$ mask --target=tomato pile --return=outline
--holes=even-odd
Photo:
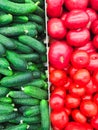
[[[53,130],[98,130],[98,12],[97,14],[98,8],[98,0],[47,0],[47,14],[49,18],[48,23],[49,47],[49,51],[48,55],[49,59],[49,79],[51,83],[50,90],[51,94],[49,103],[51,108],[51,112],[50,117]]]

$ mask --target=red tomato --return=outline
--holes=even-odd
[[[69,115],[71,114],[71,109],[70,109],[66,107],[64,109],[68,116]]]
[[[68,12],[64,12],[61,16],[61,20],[62,20],[66,28],[66,23],[65,25],[67,14],[68,16]]]
[[[98,34],[98,20],[96,20],[92,23],[91,27],[92,31],[94,34]]]
[[[75,97],[82,97],[85,93],[86,91],[84,87],[82,86],[80,87],[79,85],[75,84],[71,84],[69,87],[69,93]]]
[[[53,86],[52,84],[50,87],[50,92],[53,92],[55,88],[54,84]]]
[[[49,58],[50,64],[54,67],[58,69],[62,69],[66,67],[68,64],[69,63],[72,52],[72,48],[69,46],[68,46],[66,42],[62,41],[55,41],[57,42],[53,42],[50,46],[49,53]]]
[[[98,11],[98,0],[90,0],[91,4],[91,6],[94,10]]]
[[[81,110],[75,109],[72,111],[72,116],[75,121],[81,123],[86,123],[87,119],[80,111]]]
[[[71,85],[72,81],[72,79],[68,78],[66,83],[65,83],[63,87],[67,90],[68,90],[70,85]]]
[[[49,20],[48,23],[48,32],[49,36],[53,37],[51,38],[59,39],[63,39],[65,37],[66,33],[66,29],[65,28],[62,20],[57,18],[53,18]]]
[[[50,116],[53,127],[54,126],[58,128],[63,129],[66,125],[67,124],[69,119],[68,120],[68,116],[64,110],[59,110],[61,111],[52,111]]]
[[[96,85],[98,85],[98,71],[95,71],[93,75],[93,80]]]
[[[59,110],[63,108],[64,106],[64,100],[60,95],[54,94],[52,96],[51,94],[50,101],[50,107],[55,110]]]
[[[97,130],[98,130],[98,114],[96,115],[93,117],[92,116],[91,123],[91,124],[93,127],[94,128]]]
[[[90,38],[90,31],[89,33],[88,29],[84,28],[85,29],[71,30],[68,32],[66,37],[67,39],[68,44],[72,46],[79,47],[83,46],[87,43],[89,42]]]
[[[92,101],[90,100],[92,100],[92,95],[84,95],[82,98],[83,101],[88,100]]]
[[[54,6],[62,6],[64,2],[64,0],[55,0],[57,1],[53,0],[45,0],[48,2],[46,3]]]
[[[50,81],[54,86],[58,86],[59,87],[64,85],[67,80],[66,74],[65,71],[61,70],[54,70],[50,75]]]
[[[89,61],[89,56],[87,52],[82,50],[77,50],[73,52],[71,58],[72,65],[77,68],[81,68],[86,67],[89,63],[90,59]]]
[[[65,23],[67,28],[71,29],[75,29],[82,28],[86,27],[89,21],[89,17],[87,13],[85,11],[81,10],[73,10],[69,12],[66,18],[66,19]]]
[[[54,127],[53,126],[53,130],[62,130],[60,128]]]
[[[92,126],[90,125],[92,124],[85,123],[84,125],[86,128],[86,130],[93,130]]]
[[[69,122],[64,130],[87,130],[83,124],[76,122]]]
[[[72,65],[69,69],[69,73],[71,78],[73,78],[74,74],[76,73],[78,69],[73,67]]]
[[[93,102],[89,100],[84,100],[86,101],[82,101],[80,105],[80,110],[84,115],[88,117],[92,117],[96,115],[98,111],[98,109],[97,105]]]
[[[80,104],[80,98],[75,97],[71,95],[67,95],[65,99],[65,103],[66,107],[71,108],[77,108]]]
[[[93,40],[93,44],[97,50],[98,48],[98,35],[96,35]]]
[[[98,93],[96,93],[93,98],[93,100],[98,106]]]
[[[53,66],[49,65],[49,74],[53,72],[55,69]]]
[[[65,0],[65,5],[68,10],[79,9],[85,10],[88,4],[88,0]]]
[[[80,69],[74,74],[73,79],[74,80],[76,84],[83,85],[87,84],[90,80],[90,74],[88,70],[84,69]]]

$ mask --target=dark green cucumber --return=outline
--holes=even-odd
[[[7,48],[8,49],[15,49],[16,47],[16,46],[12,41],[11,39],[1,34],[0,35],[0,44],[1,44]]]
[[[7,59],[5,58],[0,58],[0,67],[7,68],[11,67],[10,66],[10,65]]]
[[[0,9],[1,9],[6,12],[9,13],[13,14],[14,15],[23,15],[34,12],[37,10],[37,4],[36,4],[31,3],[33,4],[29,3],[25,4],[27,3],[23,4],[25,3],[21,4],[12,2],[8,0],[0,0]]]
[[[42,130],[50,130],[50,121],[49,118],[50,120],[49,115],[49,111],[48,102],[45,100],[41,100],[40,104],[41,118],[41,122]]]
[[[3,114],[8,114],[14,111],[14,106],[13,108],[12,104],[1,102],[0,103],[0,115]]]
[[[17,104],[22,105],[26,105],[30,106],[35,105],[39,105],[40,101],[38,99],[28,98],[26,99],[13,99],[13,101]]]
[[[32,73],[34,79],[37,79],[41,77],[41,72],[38,70],[34,70]]]
[[[32,82],[33,77],[31,72],[25,72],[21,73],[17,73],[12,76],[2,78],[0,82],[2,86],[9,87],[20,86],[24,84],[29,83],[31,80]]]
[[[26,109],[30,108],[32,106],[28,106],[24,105],[26,106],[20,106],[19,108],[19,112],[23,113]]]
[[[40,108],[37,104],[37,106],[33,106],[29,108],[26,109],[23,113],[23,115],[28,117],[35,116],[40,114]]]
[[[38,33],[37,29],[33,29],[35,30],[31,29],[33,30],[28,31],[27,35],[32,37],[35,38],[36,38]]]
[[[4,54],[5,56],[6,50],[2,44],[0,44],[0,56],[1,58]]]
[[[0,124],[0,130],[4,130],[4,125]]]
[[[0,97],[3,97],[7,95],[10,90],[8,88],[1,86],[0,87]]]
[[[18,99],[23,98],[23,99],[26,98],[30,98],[30,96],[28,96],[28,95],[21,91],[11,91],[7,94],[11,97],[14,98],[20,98]]]
[[[0,67],[0,74],[7,76],[12,76],[13,75],[13,71],[11,69]]]
[[[32,22],[37,28],[38,33],[43,33],[44,31],[44,26],[36,23],[34,22]]]
[[[25,0],[10,0],[10,1],[18,3],[24,3]]]
[[[31,124],[28,129],[29,130],[40,130],[41,126],[42,125],[37,123],[35,124],[31,125],[33,124]]]
[[[37,65],[31,62],[29,62],[28,65],[28,70],[32,71],[37,70],[38,70],[37,66],[35,66]]]
[[[23,86],[25,87],[21,89],[27,94],[37,99],[47,99],[48,96],[47,91],[41,89],[33,86]]]
[[[4,130],[27,130],[28,125],[25,123],[23,123],[21,124],[7,128]]]
[[[29,46],[35,50],[39,53],[45,53],[46,52],[46,48],[44,44],[41,42],[40,42],[37,40],[29,36],[23,35],[21,36],[19,36],[19,41]]]
[[[13,41],[16,45],[17,46],[16,49],[17,50],[21,52],[22,53],[26,53],[26,54],[34,52],[32,51],[34,50],[30,48],[30,47],[23,44],[17,40],[13,39]]]
[[[20,54],[20,58],[21,57],[27,61],[31,61],[34,62],[38,60],[39,60],[39,54],[37,53],[33,53],[31,54]]]
[[[12,98],[8,97],[0,97],[0,102],[7,103],[12,103]]]
[[[19,56],[20,55],[12,51],[6,51],[6,56],[8,60],[12,65],[15,70],[23,71],[27,69],[27,65],[26,61]]]
[[[26,16],[14,16],[13,21],[17,23],[24,23],[28,22],[28,17]]]

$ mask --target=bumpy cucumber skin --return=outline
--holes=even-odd
[[[26,16],[14,16],[14,17],[13,21],[17,23],[27,23],[28,21],[28,17]]]
[[[5,56],[6,50],[2,44],[0,44],[0,56],[2,57],[4,54]]]
[[[0,102],[7,103],[12,103],[12,98],[8,97],[1,97],[0,100]]]
[[[39,123],[31,125],[30,126],[28,129],[29,130],[40,130],[41,126],[41,124],[37,124]]]
[[[0,58],[0,67],[7,68],[11,67],[10,66],[10,65],[7,59],[5,58]]]
[[[13,112],[14,108],[11,104],[8,103],[0,102],[0,114],[7,114]]]
[[[1,86],[0,87],[0,97],[3,97],[7,95],[10,90],[8,88]]]
[[[0,74],[7,76],[12,76],[13,75],[13,71],[11,69],[0,67]]]

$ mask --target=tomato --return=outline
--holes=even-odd
[[[49,20],[48,23],[48,32],[49,36],[51,36],[53,38],[59,39],[63,39],[65,37],[66,33],[66,29],[65,28],[62,20],[58,18],[53,18]]]
[[[64,12],[63,14],[62,12],[61,19],[63,22],[66,28],[65,20],[66,22],[66,18],[68,14],[68,12]]]
[[[66,107],[71,108],[77,108],[80,104],[80,98],[78,98],[68,94],[65,99],[65,103]]]
[[[53,92],[55,88],[54,84],[53,86],[52,84],[50,87],[50,92]]]
[[[98,20],[96,20],[92,23],[91,27],[92,31],[94,34],[98,34]]]
[[[97,50],[98,48],[98,35],[96,35],[93,40],[93,44]]]
[[[57,42],[53,42],[50,46],[49,53],[49,58],[50,64],[54,67],[58,69],[65,69],[63,68],[67,67],[68,63],[69,63],[72,52],[72,49],[69,45],[68,46],[66,42],[62,41],[55,41]]]
[[[79,0],[65,0],[65,5],[68,10],[79,9],[85,10],[88,4],[89,0],[81,0],[83,1]]]
[[[86,27],[89,21],[89,16],[88,15],[85,11],[81,10],[73,10],[69,12],[66,18],[65,23],[67,28],[71,29],[75,29],[82,28]]]
[[[47,4],[49,4],[53,6],[62,6],[64,2],[64,0],[55,0],[57,1],[53,0],[46,0]]]
[[[71,78],[73,78],[74,74],[76,73],[78,69],[72,66],[69,68],[69,73]]]
[[[77,68],[81,68],[86,67],[89,63],[90,59],[89,61],[89,56],[87,52],[82,50],[77,50],[73,52],[71,58],[72,65]]]
[[[98,106],[98,93],[96,93],[93,98],[93,100]]]
[[[75,121],[81,123],[86,123],[87,119],[80,111],[81,110],[75,109],[72,111],[72,116]]]
[[[83,124],[76,122],[69,122],[64,130],[87,130]]]
[[[50,97],[50,107],[55,110],[59,110],[63,108],[64,106],[64,100],[60,95],[54,94]]]
[[[98,85],[98,71],[95,71],[93,75],[93,80],[96,85]]]
[[[70,85],[71,85],[72,81],[72,79],[68,78],[66,83],[65,83],[63,87],[67,90],[68,90]]]
[[[96,115],[93,117],[92,116],[91,123],[91,124],[93,127],[94,128],[97,130],[98,130],[98,114]]]
[[[64,110],[59,110],[61,111],[52,111],[50,115],[50,120],[51,118],[52,125],[58,128],[63,129],[66,125],[67,124],[69,119],[68,120],[68,116]]]
[[[76,84],[83,85],[87,84],[90,80],[90,74],[88,70],[84,69],[80,69],[74,74],[73,79]]]
[[[80,110],[84,115],[88,117],[92,117],[96,115],[98,111],[98,109],[97,105],[93,102],[89,100],[84,100],[86,101],[82,101],[80,105]]]
[[[53,126],[53,130],[62,130],[60,128],[54,127]]]
[[[65,71],[61,70],[55,70],[51,73],[50,74],[50,82],[55,86],[59,86],[59,87],[64,85],[66,83],[67,79],[67,77]]]
[[[91,6],[94,10],[98,11],[98,0],[90,0],[91,4]]]
[[[92,124],[85,123],[84,125],[86,128],[86,130],[93,130],[92,126],[90,125]]]
[[[85,28],[83,29],[71,30],[68,32],[66,37],[67,39],[68,44],[72,46],[79,47],[83,46],[87,43],[89,42],[90,38],[90,31],[89,33],[88,29]]]
[[[53,66],[49,65],[49,74],[53,72],[55,69]]]
[[[73,83],[73,85],[72,83],[69,87],[69,93],[75,97],[82,97],[85,93],[86,91],[84,87],[82,85],[81,87],[78,85]]]
[[[82,99],[83,101],[88,100],[92,100],[92,95],[87,95],[87,94],[83,96]],[[86,92],[87,92],[87,91],[86,90]]]
[[[64,109],[68,116],[69,115],[71,114],[71,109],[70,109],[66,107]]]

